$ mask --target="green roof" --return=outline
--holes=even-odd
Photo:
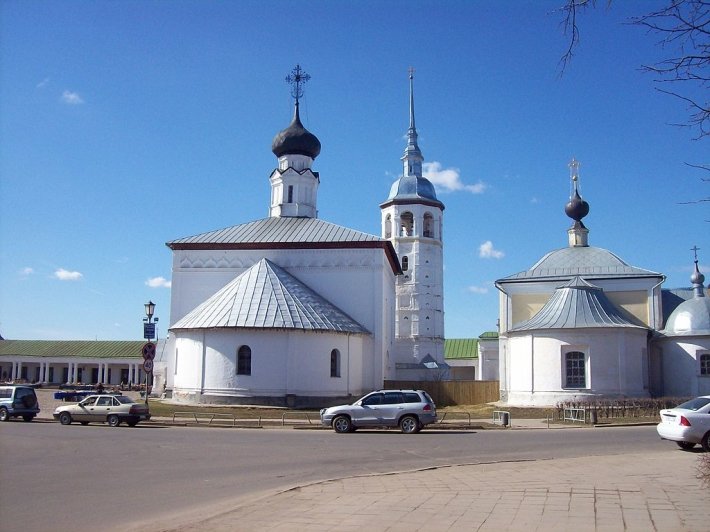
[[[466,338],[464,339],[446,339],[444,346],[444,355],[445,359],[463,359],[478,358],[478,339],[472,338]]]
[[[485,332],[480,335],[479,334],[479,339],[495,339],[499,338],[499,336],[498,332],[492,331],[487,331],[489,332]]]
[[[98,358],[143,358],[141,349],[146,341],[53,341],[31,340],[1,340],[0,345],[0,356],[65,357]]]

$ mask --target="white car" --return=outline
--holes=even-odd
[[[657,426],[657,431],[662,439],[674,441],[683,449],[692,449],[696,444],[700,444],[706,452],[710,452],[710,395],[698,397],[670,409],[664,409],[660,411],[661,422]]]
[[[119,426],[123,422],[132,427],[140,421],[145,421],[151,418],[147,405],[141,403],[137,403],[130,398],[122,395],[99,394],[89,396],[77,404],[57,407],[52,416],[63,425],[68,425],[75,421],[85,425],[91,422],[106,422],[113,427]]]
[[[424,426],[437,422],[436,406],[426,391],[420,390],[380,390],[368,394],[352,404],[325,408],[320,411],[321,422],[323,426],[332,427],[337,433],[346,433],[353,432],[359,428],[390,427],[399,427],[402,432],[407,434],[419,432]]]

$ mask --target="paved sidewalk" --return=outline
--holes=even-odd
[[[669,446],[669,451],[659,453],[455,466],[412,472],[357,477],[316,483],[246,501],[232,509],[210,518],[201,517],[198,522],[167,528],[177,532],[220,531],[488,531],[695,531],[702,532],[710,530],[710,493],[696,477],[696,468],[701,454],[677,450]]]

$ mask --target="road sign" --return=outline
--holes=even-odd
[[[154,338],[155,338],[155,334],[156,324],[154,323],[144,323],[144,339],[150,340]]]
[[[143,345],[142,350],[142,355],[144,360],[149,361],[148,360],[152,361],[155,357],[156,353],[156,348],[155,344],[151,342],[148,342]]]
[[[152,373],[154,365],[153,360],[151,359],[146,359],[143,364],[143,368],[146,373]]]

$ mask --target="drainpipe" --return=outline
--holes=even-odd
[[[656,311],[655,296],[654,298],[655,293],[655,289],[659,287],[666,279],[666,275],[662,275],[661,281],[652,287],[651,294],[653,323],[652,328],[657,331],[661,324],[656,324]]]

